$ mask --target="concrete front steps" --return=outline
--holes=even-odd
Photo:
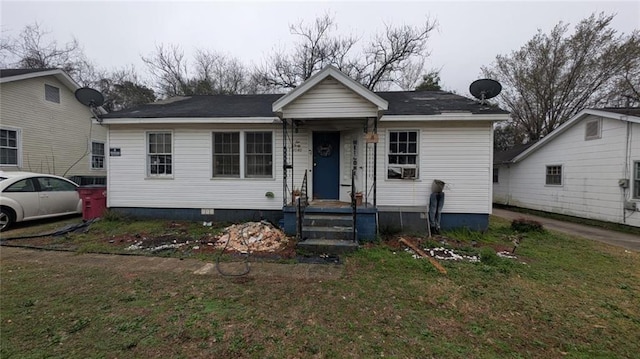
[[[305,212],[302,229],[302,239],[297,245],[298,248],[311,253],[318,254],[339,254],[352,252],[358,249],[358,242],[353,240],[352,213],[320,211],[316,212],[312,210]]]

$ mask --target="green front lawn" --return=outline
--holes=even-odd
[[[459,232],[449,234],[464,253],[485,253],[480,263],[439,261],[447,268],[448,275],[439,274],[427,260],[415,259],[393,241],[367,246],[344,259],[344,272],[340,279],[294,279],[283,276],[250,276],[237,278],[114,267],[108,265],[26,261],[3,258],[1,269],[1,358],[65,357],[144,358],[341,358],[345,357],[444,358],[634,358],[640,351],[640,254],[594,242],[551,233],[527,233],[515,253],[521,256],[516,261],[488,255],[477,246],[509,247],[513,234],[507,222],[492,217],[491,230],[486,234]],[[125,224],[115,225],[105,222],[88,233],[74,237],[78,250],[89,251],[90,242],[102,250],[116,246],[108,238],[120,236]],[[133,236],[168,227],[164,222],[139,222],[125,225],[138,226]],[[184,229],[195,237],[208,235],[199,225]],[[295,270],[299,264],[281,264]]]

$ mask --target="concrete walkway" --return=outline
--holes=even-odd
[[[625,248],[637,251],[640,251],[640,236],[605,229],[586,225],[568,222],[517,212],[510,211],[503,209],[493,208],[493,215],[510,220],[521,218],[531,219],[539,222],[543,224],[545,228],[570,235],[598,241]]]

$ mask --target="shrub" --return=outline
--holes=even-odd
[[[482,247],[480,250],[480,261],[485,264],[495,266],[493,265],[497,265],[500,261],[500,259],[494,250],[490,247]]]
[[[544,230],[543,226],[540,222],[528,219],[523,218],[519,218],[512,221],[511,225],[511,229],[518,232],[543,232]]]

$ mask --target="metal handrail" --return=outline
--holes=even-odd
[[[356,172],[355,167],[352,171],[351,182],[351,198],[352,220],[352,237],[354,242],[357,242],[357,232],[356,228],[357,220],[357,206],[356,197],[355,178],[355,174]]]

